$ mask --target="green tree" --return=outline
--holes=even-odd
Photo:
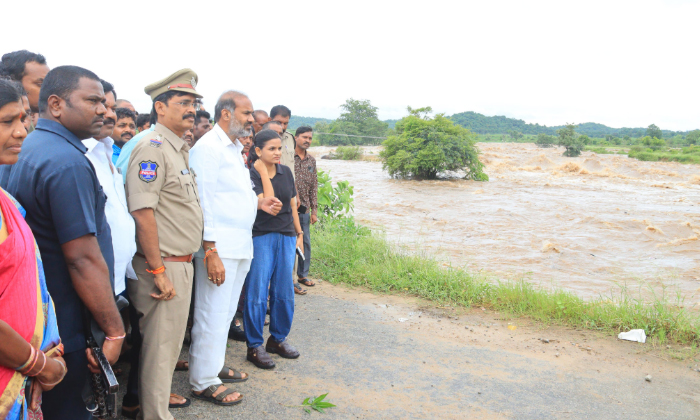
[[[371,137],[384,137],[388,129],[388,123],[378,120],[377,111],[377,107],[371,105],[370,100],[357,100],[350,98],[344,104],[340,106],[344,111],[337,120],[330,124],[329,131],[335,134],[347,134],[352,136],[333,136],[336,143],[332,144],[352,145],[363,144],[377,144],[379,140]],[[360,136],[369,136],[364,138]]]
[[[396,123],[396,135],[392,135],[383,143],[384,149],[380,154],[384,167],[392,177],[414,177],[424,179],[435,179],[437,175],[446,171],[454,171],[463,170],[467,173],[464,178],[481,181],[487,181],[488,177],[483,171],[484,165],[478,160],[478,151],[474,145],[477,137],[471,131],[456,125],[442,114],[438,114],[434,118],[420,117],[414,114],[405,117]]]
[[[557,130],[558,138],[558,145],[566,148],[566,149],[563,155],[569,157],[574,157],[579,156],[588,137],[586,136],[577,136],[576,130],[576,125],[567,123],[563,128]]]
[[[555,138],[552,136],[543,133],[539,133],[537,137],[535,143],[538,147],[546,148],[553,147],[555,143]]]
[[[646,136],[648,136],[652,138],[662,139],[663,137],[662,131],[659,127],[654,124],[650,124],[652,125],[649,125],[646,131]]]
[[[700,144],[700,130],[694,130],[689,132],[686,136],[686,142],[691,145]]]

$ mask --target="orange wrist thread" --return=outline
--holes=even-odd
[[[153,275],[160,274],[165,272],[165,266],[161,266],[161,267],[154,270],[146,269],[147,272],[153,274]]]

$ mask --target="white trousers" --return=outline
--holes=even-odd
[[[201,391],[212,385],[217,385],[223,382],[217,377],[224,366],[229,329],[236,312],[241,291],[251,264],[251,259],[222,259],[225,270],[225,281],[221,286],[217,286],[208,279],[206,267],[202,259],[195,258],[195,292],[193,326],[191,333],[192,339],[192,344],[189,351],[189,373],[190,383],[195,391]]]

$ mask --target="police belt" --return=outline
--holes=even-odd
[[[183,256],[179,256],[161,257],[164,262],[184,262],[191,263],[193,259],[193,254],[188,254],[190,255]],[[146,257],[142,254],[136,251],[136,255],[142,258],[146,259]]]

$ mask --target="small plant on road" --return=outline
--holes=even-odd
[[[336,407],[337,406],[327,401],[323,401],[328,394],[328,393],[315,397],[306,398],[299,407],[303,407],[306,412],[310,414],[312,409],[321,413],[325,413],[324,409]],[[292,407],[297,407],[296,405]]]

